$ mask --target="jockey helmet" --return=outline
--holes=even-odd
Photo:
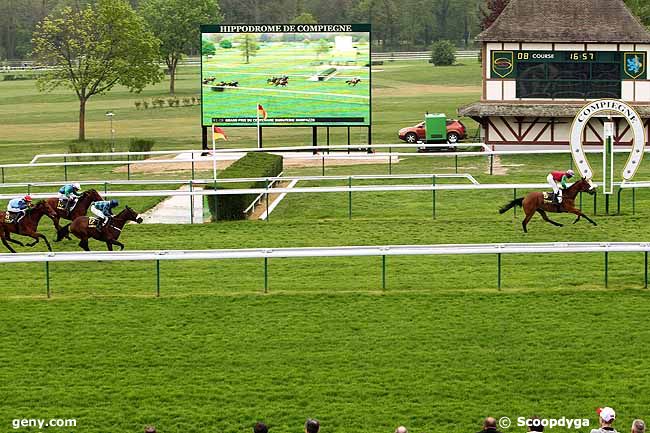
[[[119,204],[118,200],[113,199],[113,200],[110,201],[110,206],[113,207],[117,207]]]
[[[570,170],[566,170],[568,171],[566,172],[569,177],[573,177],[574,175],[574,171],[572,169],[568,169]]]
[[[78,183],[73,183],[72,186],[75,190],[80,190],[81,188],[80,184]]]
[[[30,202],[32,201],[32,197],[30,195],[26,195],[24,198],[24,199],[26,202]]]

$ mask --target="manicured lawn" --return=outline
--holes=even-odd
[[[648,291],[643,289],[643,254],[609,254],[609,287],[604,289],[604,257],[598,254],[504,255],[501,292],[497,290],[496,256],[388,257],[386,265],[387,289],[381,289],[381,258],[269,259],[268,292],[264,294],[264,269],[262,260],[161,262],[161,297],[156,299],[156,268],[153,262],[56,263],[49,266],[52,299],[46,299],[44,264],[0,264],[0,425],[9,430],[13,418],[77,418],[77,429],[47,429],[54,432],[132,432],[154,423],[162,433],[246,432],[258,419],[269,423],[272,433],[300,432],[307,416],[320,419],[323,433],[386,433],[403,423],[412,433],[477,432],[485,415],[589,418],[596,428],[595,407],[611,404],[617,411],[617,429],[624,431],[635,417],[648,418],[650,370],[643,354],[650,350]],[[597,228],[564,214],[552,216],[566,227],[554,227],[534,217],[528,235],[521,233],[521,210],[499,216],[498,207],[527,191],[437,192],[435,220],[431,192],[367,193],[347,193],[289,194],[267,221],[246,221],[196,225],[128,225],[121,238],[129,250],[148,250],[318,246],[647,240],[650,193],[639,190],[633,215],[630,191],[623,192],[620,215],[606,216],[603,195],[597,197]],[[394,142],[397,128],[419,122],[425,111],[455,114],[457,106],[480,98],[480,66],[473,61],[450,68],[433,68],[425,63],[386,63],[373,73],[373,142]],[[36,153],[65,152],[76,133],[76,100],[67,91],[37,94],[33,81],[0,82],[0,163],[28,162]],[[90,138],[108,139],[107,110],[114,110],[118,146],[134,136],[157,139],[156,149],[188,149],[200,146],[199,106],[137,110],[133,102],[165,96],[166,82],[135,95],[120,89],[90,100],[88,130]],[[483,157],[460,157],[457,172],[470,173],[482,183],[543,182],[550,168],[569,168],[568,156],[508,156],[498,161],[499,174],[489,176],[489,161]],[[455,173],[456,159],[407,156],[391,167],[393,173]],[[310,130],[269,128],[264,143],[277,145],[310,144]],[[5,181],[62,181],[63,169],[14,169],[5,173]],[[113,166],[70,168],[69,179],[124,179],[127,175]],[[182,68],[177,87],[181,98],[199,94],[198,68]],[[387,165],[326,166],[330,175],[387,174]],[[253,129],[228,129],[228,147],[254,146]],[[134,179],[189,179],[188,171],[155,175],[133,174]],[[158,197],[123,201],[141,212],[155,204]],[[292,175],[320,175],[321,167],[285,169]],[[75,240],[53,245],[56,251],[78,251]],[[347,181],[303,182],[298,186],[348,185]],[[332,130],[332,143],[345,144],[344,132]],[[353,143],[363,143],[367,132],[353,129]],[[41,229],[51,240],[55,235],[47,219]],[[583,207],[591,216],[594,201],[585,195]],[[644,166],[638,179],[650,179],[650,168]],[[24,188],[2,189],[2,193],[24,194]],[[399,181],[400,184],[430,184],[429,180]],[[355,180],[355,186],[390,182]],[[121,189],[158,189],[154,184]],[[19,251],[45,251],[43,245]],[[91,241],[92,250],[105,246]],[[613,196],[610,211],[618,209]]]

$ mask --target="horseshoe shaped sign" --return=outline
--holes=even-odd
[[[583,107],[578,113],[574,119],[571,130],[570,145],[573,159],[582,177],[591,181],[593,175],[593,171],[589,163],[584,150],[582,140],[583,132],[591,118],[595,115],[602,112],[614,112],[624,117],[630,125],[634,137],[632,149],[622,173],[623,180],[627,181],[631,180],[637,171],[643,158],[646,140],[644,126],[641,118],[633,107],[622,101],[614,99],[604,99],[591,102]]]

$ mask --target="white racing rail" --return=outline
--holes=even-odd
[[[213,156],[201,159],[162,159],[126,160],[82,161],[65,161],[59,162],[6,164],[0,165],[0,169],[51,167],[124,165],[144,164],[175,164],[191,162],[232,160],[236,153],[231,150],[223,149],[223,151],[218,150]],[[382,163],[388,157],[390,164],[393,157],[428,157],[432,158],[449,157],[488,157],[514,155],[571,154],[570,150],[553,149],[541,150],[488,150],[477,151],[443,152],[387,152],[363,154],[364,159],[372,160],[376,159]],[[302,155],[301,159],[325,161],[330,160],[344,160],[349,159],[354,160],[359,158],[360,152],[351,154],[335,153],[329,154],[324,152],[316,155]],[[97,156],[109,156],[110,154],[54,154],[60,157]],[[245,152],[257,151],[273,153],[282,152],[279,148],[266,148],[264,149],[250,149]],[[602,149],[585,149],[586,154],[602,154]],[[410,147],[420,147],[424,145],[380,145],[378,146],[391,147],[401,146]],[[629,149],[621,148],[616,148],[613,153],[629,153]],[[314,151],[317,147],[307,147],[304,149]],[[353,146],[354,148],[365,147],[371,148],[374,146]],[[164,154],[173,154],[173,152],[158,151]],[[650,149],[645,149],[645,153],[650,153]],[[434,146],[427,143],[426,147]],[[120,156],[114,152],[113,156]],[[197,151],[184,151],[188,153]],[[478,146],[478,143],[471,146]],[[331,145],[330,149],[335,148]]]
[[[264,292],[268,292],[269,280],[268,268],[270,259],[281,258],[367,257],[381,257],[381,287],[386,290],[386,258],[390,256],[459,255],[497,255],[497,288],[501,290],[502,282],[501,273],[502,267],[501,258],[502,254],[546,254],[569,253],[604,253],[604,286],[608,287],[608,254],[616,252],[625,253],[645,253],[644,288],[648,288],[648,253],[650,249],[650,243],[616,242],[556,242],[549,243],[460,244],[432,245],[341,246],[337,247],[273,248],[204,250],[133,251],[107,252],[80,252],[0,254],[0,264],[21,263],[45,263],[45,270],[47,297],[51,297],[49,264],[55,262],[133,261],[156,261],[156,296],[160,296],[161,279],[160,268],[160,261],[182,260],[263,259],[264,273]]]
[[[268,193],[262,193],[257,196],[253,201],[243,212],[243,213],[247,215],[251,212],[252,212],[256,205],[259,204],[265,195],[268,196]],[[271,189],[275,183],[280,182],[283,180],[281,177],[283,173],[280,173],[278,176],[273,178],[273,179],[274,180],[266,179],[267,184]],[[265,180],[261,180],[259,181],[263,181]]]
[[[555,242],[553,243],[518,243],[472,244],[414,245],[358,246],[286,248],[227,249],[201,250],[124,251],[65,252],[0,254],[0,263],[57,262],[102,261],[141,261],[164,260],[198,260],[286,258],[331,257],[390,256],[431,255],[519,254],[576,253],[650,252],[650,242]]]
[[[411,144],[400,143],[396,144],[351,145],[340,145],[298,146],[292,146],[261,148],[224,148],[218,149],[213,153],[220,154],[257,152],[309,152],[318,151],[325,152],[329,151],[377,149],[395,149],[427,147],[436,148],[449,148],[450,144]],[[29,163],[34,164],[40,159],[84,157],[139,156],[172,155],[189,154],[193,155],[212,154],[212,150],[200,149],[202,150],[182,150],[127,152],[113,152],[65,153],[41,154],[35,155]],[[455,143],[453,147],[480,147],[485,151],[492,151],[489,147],[483,143]],[[142,162],[142,160],[135,160],[127,162],[133,163]],[[175,160],[178,162],[182,162],[186,160]]]
[[[375,192],[398,191],[450,191],[473,190],[505,190],[520,189],[524,190],[537,189],[548,189],[548,183],[514,184],[436,184],[432,183],[425,185],[388,185],[366,186],[345,186],[315,187],[273,188],[273,193],[330,193],[353,192]],[[269,192],[269,188],[250,188],[248,189],[225,189],[192,191],[168,190],[128,191],[108,191],[103,194],[109,197],[149,197],[172,196],[199,196],[222,195],[263,194]],[[41,199],[57,196],[53,193],[31,193],[32,198]],[[0,200],[15,198],[15,194],[0,194]],[[435,178],[429,175],[429,179]]]
[[[282,180],[293,181],[322,181],[345,180],[362,180],[419,179],[431,179],[432,176],[438,179],[467,179],[473,184],[480,184],[471,174],[464,173],[454,174],[445,173],[441,174],[431,173],[433,174],[380,175],[320,176],[282,176],[255,178],[225,178],[216,180],[216,184],[228,183],[251,182],[265,182],[270,183]],[[164,180],[158,179],[150,180],[114,180],[104,181],[98,180],[78,181],[79,185],[92,186],[125,185],[186,185],[191,183],[193,185],[211,185],[215,184],[215,180],[211,179],[168,179]],[[0,184],[0,188],[11,188],[52,187],[60,187],[62,182],[16,182]]]

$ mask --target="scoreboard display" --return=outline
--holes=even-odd
[[[621,70],[621,79],[646,79],[647,75],[647,52],[590,51],[531,51],[503,50],[491,52],[491,78],[514,79],[519,78],[522,68],[518,68],[518,64],[543,63],[555,64],[560,69],[562,65],[579,63],[615,65]]]

